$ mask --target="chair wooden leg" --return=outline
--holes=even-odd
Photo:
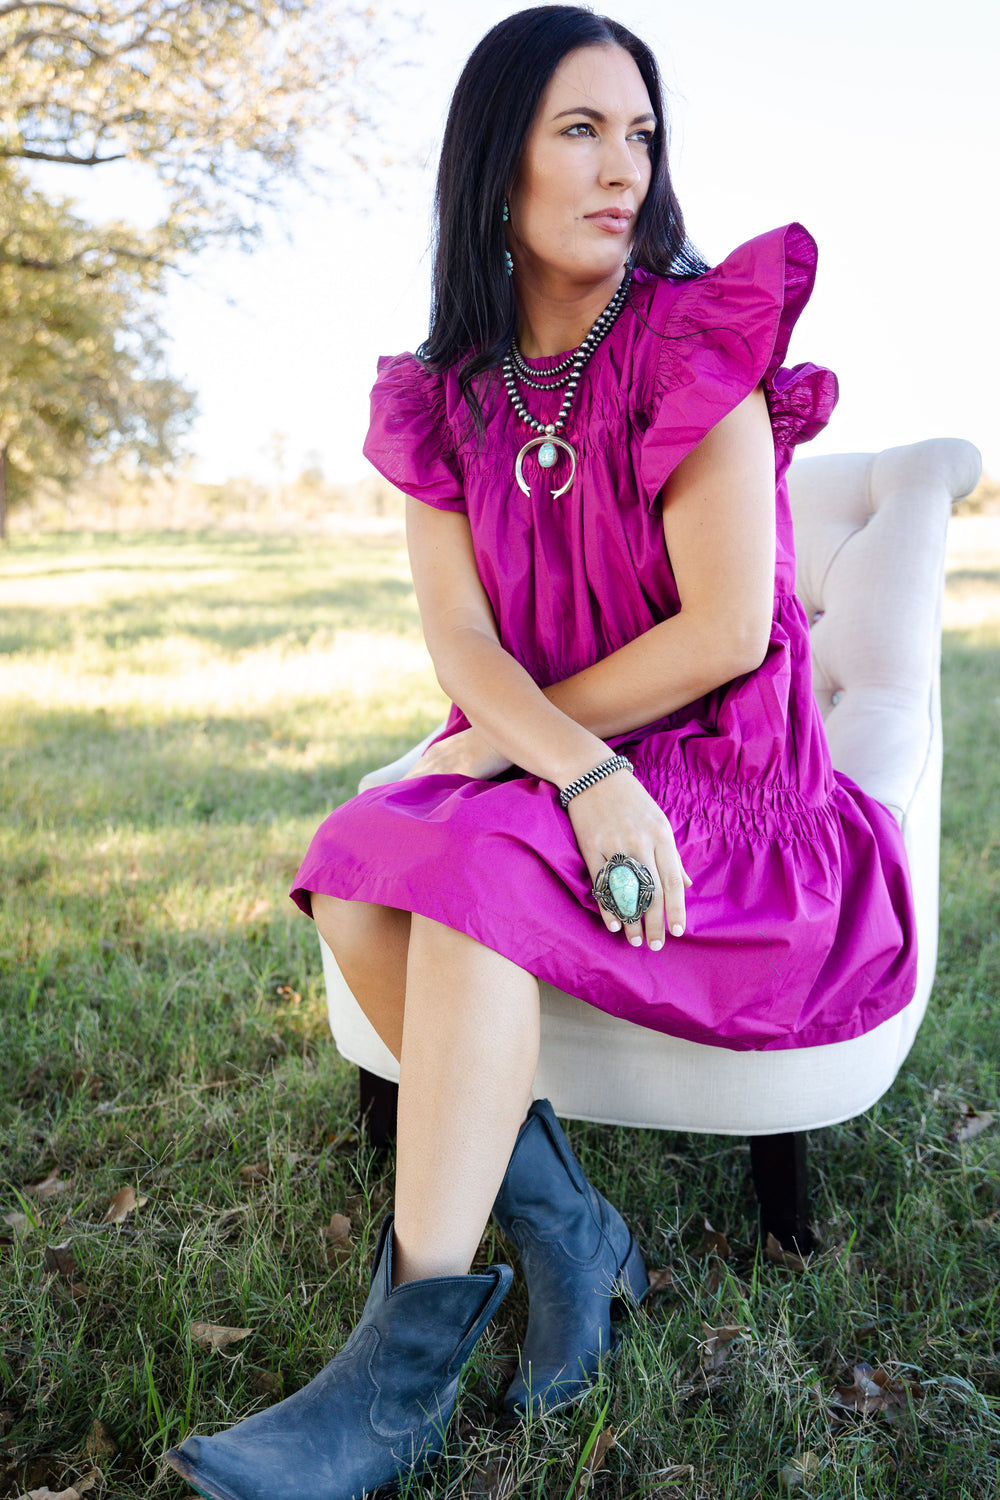
[[[768,1234],[773,1234],[785,1250],[806,1254],[816,1247],[816,1240],[809,1223],[810,1210],[807,1174],[807,1138],[805,1132],[750,1137],[751,1172],[759,1206],[761,1239],[766,1242]]]
[[[384,1079],[359,1066],[359,1123],[366,1133],[371,1146],[377,1150],[385,1150],[394,1143],[396,1137],[397,1121],[398,1084]]]

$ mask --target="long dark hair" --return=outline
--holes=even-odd
[[[627,50],[639,69],[658,123],[651,146],[651,182],[638,219],[632,247],[633,263],[655,273],[686,277],[699,276],[708,268],[687,239],[683,216],[670,180],[667,150],[667,123],[658,64],[649,48],[627,28],[608,18],[573,5],[547,5],[524,10],[498,23],[474,49],[464,68],[451,101],[442,147],[435,197],[436,232],[429,335],[417,353],[427,368],[440,372],[459,365],[459,384],[478,430],[483,426],[482,407],[474,385],[476,377],[500,364],[515,331],[516,309],[512,282],[505,269],[502,206],[515,180],[526,137],[550,78],[566,55],[580,47],[613,45]]]

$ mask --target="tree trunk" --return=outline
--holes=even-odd
[[[7,446],[5,443],[0,449],[0,543],[7,544]]]

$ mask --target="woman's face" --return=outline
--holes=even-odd
[[[510,215],[508,242],[517,268],[561,273],[577,281],[603,280],[621,270],[631,245],[639,212],[651,179],[651,140],[657,123],[644,82],[631,55],[617,46],[594,46],[577,49],[565,57],[551,79],[527,135],[515,185],[509,196]]]

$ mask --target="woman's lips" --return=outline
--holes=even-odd
[[[632,213],[613,211],[601,211],[597,213],[585,216],[588,222],[609,233],[620,235],[628,231],[632,217]]]

